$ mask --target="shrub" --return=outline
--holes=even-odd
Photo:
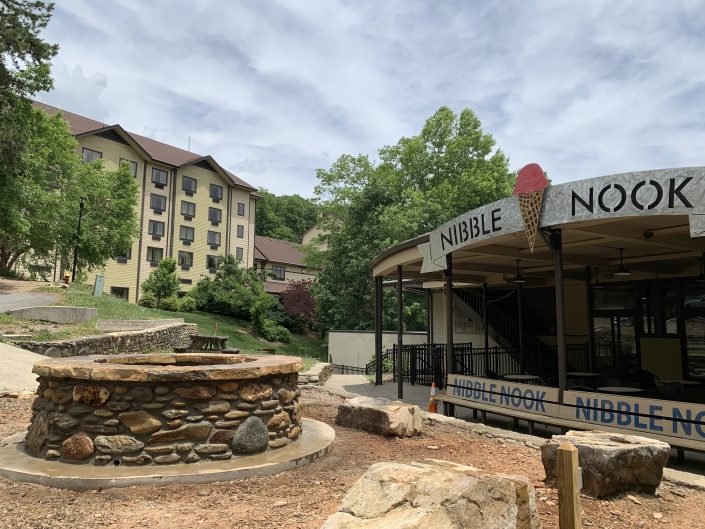
[[[173,295],[161,299],[158,303],[158,308],[164,310],[174,312],[178,311],[180,307],[180,300],[177,296]]]
[[[181,312],[193,312],[197,310],[197,301],[192,297],[187,295],[179,300],[178,310]]]
[[[258,333],[267,341],[289,343],[291,340],[291,336],[289,331],[284,327],[275,323],[272,320],[264,319],[259,326],[256,326]]]
[[[157,308],[157,299],[155,295],[151,292],[144,292],[140,298],[139,305],[148,308]]]
[[[179,289],[179,281],[176,275],[176,260],[169,258],[164,258],[159,263],[157,268],[151,272],[149,276],[143,283],[141,287],[144,293],[151,292],[156,298],[158,302],[164,298],[176,295]]]
[[[304,332],[306,325],[313,328],[315,320],[316,305],[311,290],[314,282],[310,280],[302,280],[298,281],[290,281],[287,287],[281,295],[283,309],[288,317],[284,324],[290,329],[295,332]]]

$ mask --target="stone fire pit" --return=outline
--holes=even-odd
[[[257,357],[216,353],[179,353],[175,354],[140,354],[48,359],[35,364],[33,371],[38,375],[39,385],[34,403],[32,421],[25,439],[25,449],[35,457],[64,462],[97,465],[158,465],[194,463],[207,460],[225,460],[284,447],[299,438],[302,420],[297,382],[302,363],[301,358],[281,356]]]

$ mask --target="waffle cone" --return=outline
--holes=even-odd
[[[517,196],[531,253],[533,253],[538,227],[544,189],[525,194],[520,194]]]

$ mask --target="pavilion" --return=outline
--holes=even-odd
[[[635,172],[582,180],[546,187],[536,228],[528,231],[517,196],[511,196],[463,214],[428,233],[392,247],[375,258],[372,265],[376,288],[376,384],[382,381],[381,305],[383,282],[394,279],[400,308],[404,284],[412,282],[426,289],[429,301],[429,330],[426,345],[403,345],[401,330],[393,354],[397,381],[402,392],[402,381],[433,380],[446,389],[443,399],[450,414],[456,404],[484,412],[497,412],[522,420],[575,428],[638,432],[664,439],[683,448],[705,450],[705,276],[703,265],[705,246],[705,166]],[[528,243],[535,236],[533,250]]]

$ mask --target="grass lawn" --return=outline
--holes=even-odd
[[[93,307],[98,309],[98,319],[132,320],[147,319],[182,318],[185,322],[198,324],[200,334],[207,335],[215,334],[229,337],[227,346],[236,347],[249,354],[262,354],[264,349],[274,349],[276,354],[304,357],[305,369],[314,364],[318,359],[327,360],[327,355],[324,341],[313,334],[301,335],[293,334],[290,344],[266,341],[256,335],[249,322],[221,315],[196,312],[192,313],[172,312],[156,309],[151,309],[132,304],[114,296],[92,297],[91,287],[86,285],[73,285],[67,290],[59,291],[51,290],[59,296],[58,305]],[[43,341],[89,335],[100,334],[95,328],[95,321],[80,324],[63,326],[56,332],[44,332],[40,338],[37,333],[33,333],[33,339]],[[7,315],[0,315],[0,327],[19,321]]]

